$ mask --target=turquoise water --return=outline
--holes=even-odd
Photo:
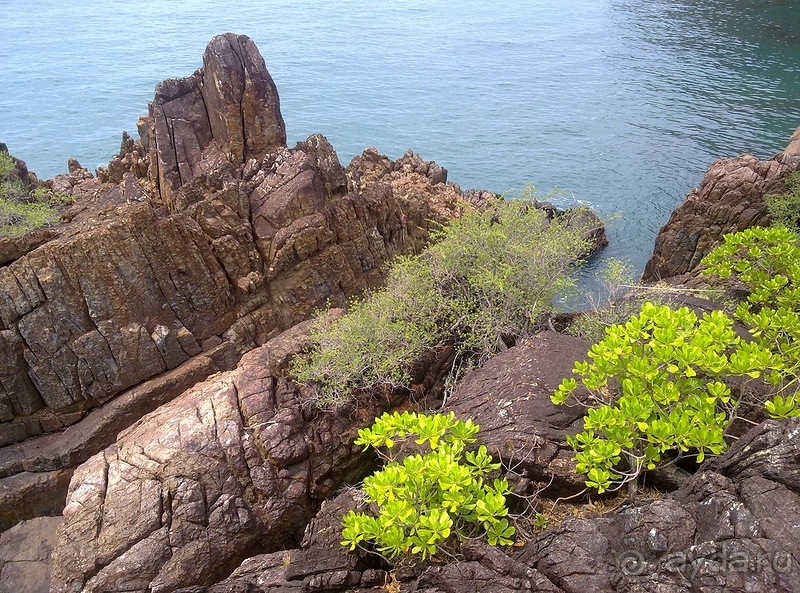
[[[410,148],[448,168],[451,182],[503,192],[531,182],[544,191],[556,185],[569,193],[565,200],[579,199],[616,218],[608,229],[612,242],[605,255],[627,258],[640,270],[650,255],[656,232],[714,159],[748,151],[765,158],[781,149],[800,122],[800,1],[586,0],[579,2],[536,0],[515,2],[407,1],[372,3],[351,0],[241,3],[229,1],[139,2],[0,0],[0,139],[43,178],[65,171],[69,156],[90,168],[106,163],[118,149],[121,130],[132,131],[160,79],[189,75],[200,65],[204,46],[213,35],[231,30],[254,38],[278,86],[290,144],[318,131],[329,137],[344,163],[371,144],[394,158]]]

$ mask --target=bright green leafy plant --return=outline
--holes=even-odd
[[[797,394],[800,370],[800,247],[797,234],[785,227],[752,227],[742,232],[726,235],[723,243],[704,259],[704,273],[724,278],[732,277],[743,283],[749,294],[736,309],[735,316],[749,328],[751,333],[762,346],[770,349],[781,358],[783,372],[771,374],[768,378],[780,395],[766,403],[767,410],[772,417],[800,416]]]
[[[470,452],[466,447],[475,442],[479,427],[470,420],[456,420],[453,413],[428,415],[406,412],[386,413],[377,419],[372,427],[360,430],[355,444],[375,449],[386,462],[383,468],[364,480],[363,489],[375,512],[359,513],[350,510],[343,518],[342,544],[352,550],[369,542],[380,553],[389,559],[416,555],[424,559],[464,539],[485,534],[490,545],[510,545],[515,532],[507,517],[506,495],[510,492],[506,479],[487,479],[490,473],[500,468],[500,464],[493,462],[484,445]],[[431,449],[426,453],[403,454],[411,440],[416,445]]]
[[[677,309],[645,302],[639,313],[625,323],[608,327],[605,338],[591,347],[588,361],[576,362],[574,372],[579,378],[565,378],[551,398],[555,404],[563,404],[576,393],[579,380],[589,393],[583,403],[591,406],[584,421],[584,430],[567,440],[576,452],[577,471],[586,475],[586,484],[600,493],[627,484],[631,495],[635,494],[639,474],[692,451],[701,462],[707,452],[718,454],[726,448],[725,431],[732,420],[736,404],[723,378],[735,375],[756,378],[766,373],[771,377],[782,364],[780,357],[758,343],[743,341],[732,328],[732,320],[722,311],[707,313],[700,318],[687,307]]]

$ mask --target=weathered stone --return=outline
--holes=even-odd
[[[276,88],[261,56],[250,38],[229,33],[213,38],[205,50],[202,67],[191,78],[166,80],[157,86],[154,101],[150,104],[149,117],[138,125],[143,143],[149,152],[150,176],[165,203],[172,204],[177,190],[195,177],[209,172],[223,159],[239,164],[251,158],[259,159],[272,150],[285,146],[286,136]]]
[[[699,189],[693,189],[686,198],[683,204],[673,211],[669,221],[662,228],[657,236],[653,255],[646,265],[643,277],[643,282],[651,282],[695,272],[703,258],[721,241],[724,234],[740,231],[752,226],[762,226],[769,222],[765,196],[786,191],[785,178],[792,172],[800,168],[800,152],[795,141],[796,133],[786,152],[781,153],[769,160],[762,161],[750,155],[742,155],[734,158],[715,161],[708,170]]]
[[[800,418],[786,421],[768,421],[755,428],[718,459],[706,463],[688,483],[670,497],[637,503],[600,517],[573,518],[550,530],[516,555],[517,560],[534,566],[566,593],[628,591],[655,593],[675,593],[691,590],[730,592],[790,592],[800,590],[800,563],[794,554],[800,544],[800,484],[799,476]]]
[[[589,345],[586,341],[554,332],[547,331],[536,335],[492,358],[481,368],[466,375],[447,402],[447,409],[454,411],[460,418],[472,418],[481,428],[480,439],[489,449],[526,478],[549,485],[551,493],[573,494],[584,488],[584,479],[575,472],[571,448],[566,444],[565,436],[580,431],[585,409],[579,406],[555,406],[549,397],[564,377],[570,376],[575,361],[584,359]]]
[[[0,591],[11,593],[50,593],[51,554],[58,528],[63,521],[63,517],[41,517],[18,525],[0,535]]]
[[[0,418],[16,424],[0,428],[0,439],[10,442],[48,430],[40,422],[51,413],[81,412],[104,402],[126,388],[180,363],[198,352],[204,339],[223,334],[236,320],[258,310],[262,325],[255,337],[290,327],[330,300],[337,305],[383,280],[382,264],[390,257],[425,244],[432,219],[458,214],[458,195],[452,187],[440,184],[434,193],[428,181],[415,176],[419,184],[399,197],[382,181],[369,185],[363,194],[344,193],[347,180],[332,148],[323,137],[313,137],[294,151],[286,150],[280,163],[269,157],[260,169],[275,171],[248,190],[232,179],[213,191],[197,179],[181,190],[195,193],[183,211],[165,215],[147,201],[118,204],[97,220],[76,213],[72,230],[0,270],[0,322],[0,344],[6,355],[0,367]],[[130,174],[122,182],[125,199],[135,200],[144,189]],[[252,206],[255,238],[249,220]]]
[[[212,585],[253,552],[279,549],[297,543],[315,505],[347,481],[360,479],[367,468],[359,451],[351,446],[355,430],[347,414],[321,414],[308,421],[304,420],[302,395],[282,377],[290,355],[304,347],[309,322],[305,322],[245,355],[235,371],[217,375],[160,408],[120,434],[116,443],[80,466],[73,475],[54,559],[53,591],[116,592],[132,590],[131,579],[136,578],[135,589],[167,592],[191,585]],[[378,409],[366,408],[363,413],[374,415]]]
[[[155,409],[215,372],[223,369],[207,356],[193,358],[177,368],[124,392],[101,408],[93,410],[68,431],[56,432],[71,423],[52,416],[52,426],[46,427],[51,433],[0,449],[0,530],[9,527],[17,522],[50,513],[60,513],[66,497],[68,484],[74,468],[113,442],[120,430],[129,426],[143,415]]]
[[[72,469],[57,469],[50,471],[29,472],[25,471],[16,473],[3,479],[0,485],[0,531],[7,529],[24,520],[38,517],[59,515],[63,509],[65,494],[72,475]]]

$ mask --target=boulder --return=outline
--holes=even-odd
[[[565,440],[566,435],[576,433],[582,429],[582,419],[585,409],[581,406],[556,406],[549,399],[564,377],[570,376],[575,361],[585,359],[590,344],[582,339],[546,330],[491,358],[484,366],[465,375],[452,396],[447,400],[445,409],[454,411],[459,418],[472,418],[481,428],[478,438],[516,474],[547,487],[548,496],[571,495],[584,489],[584,478],[576,473],[572,459],[573,452]]]
[[[695,273],[703,258],[721,241],[724,234],[743,230],[749,227],[766,225],[769,221],[765,196],[786,191],[785,178],[794,171],[800,169],[800,151],[797,131],[786,150],[771,159],[763,161],[749,155],[715,161],[704,176],[700,188],[691,191],[681,206],[674,210],[667,224],[662,227],[656,239],[653,255],[646,265],[642,280],[649,282]]]
[[[53,592],[107,593],[135,591],[169,592],[192,585],[210,585],[222,579],[249,555],[297,546],[319,503],[345,484],[360,480],[371,466],[360,449],[352,445],[356,430],[349,413],[307,415],[303,394],[283,377],[289,357],[304,347],[309,323],[304,322],[245,355],[235,371],[218,374],[153,412],[119,435],[116,443],[91,458],[76,470],[69,490],[53,561]],[[385,403],[366,405],[358,410],[367,423]]]

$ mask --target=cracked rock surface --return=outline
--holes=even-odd
[[[301,395],[282,375],[289,356],[303,347],[309,322],[304,322],[245,355],[235,371],[221,373],[176,398],[123,432],[115,443],[77,468],[70,486],[53,560],[53,592],[170,592],[184,586],[213,584],[254,552],[279,549],[300,543],[305,525],[313,516],[317,504],[349,480],[357,480],[367,466],[359,450],[351,447],[355,429],[347,413],[306,416]]]
[[[0,275],[0,530],[31,517],[60,512],[73,468],[112,443],[119,431],[214,373],[234,369],[241,355],[307,318],[324,305],[339,306],[383,281],[383,267],[388,258],[421,249],[437,222],[458,215],[463,204],[458,186],[446,182],[446,170],[411,153],[395,162],[374,151],[345,170],[327,139],[318,135],[287,149],[277,95],[258,52],[246,36],[225,35],[214,38],[206,50],[203,69],[191,79],[165,81],[163,89],[194,86],[198,118],[213,105],[214,119],[194,130],[197,142],[170,138],[175,131],[188,134],[188,128],[166,126],[163,137],[144,129],[141,142],[124,135],[120,155],[95,177],[75,162],[68,173],[52,180],[53,188],[76,199],[62,214],[63,220],[32,242],[21,239],[5,251]],[[186,163],[200,163],[176,183],[164,185],[163,148],[180,145]],[[367,163],[380,163],[383,170],[365,175]],[[164,98],[158,90],[154,105]]]
[[[771,159],[762,161],[751,155],[741,155],[733,158],[717,160],[710,166],[703,179],[700,188],[691,190],[682,205],[673,211],[668,222],[662,227],[656,239],[653,255],[645,267],[642,282],[652,282],[695,272],[703,258],[721,241],[724,234],[741,231],[752,226],[763,226],[769,223],[765,196],[787,191],[785,177],[800,168],[800,129],[797,130],[786,149]]]

